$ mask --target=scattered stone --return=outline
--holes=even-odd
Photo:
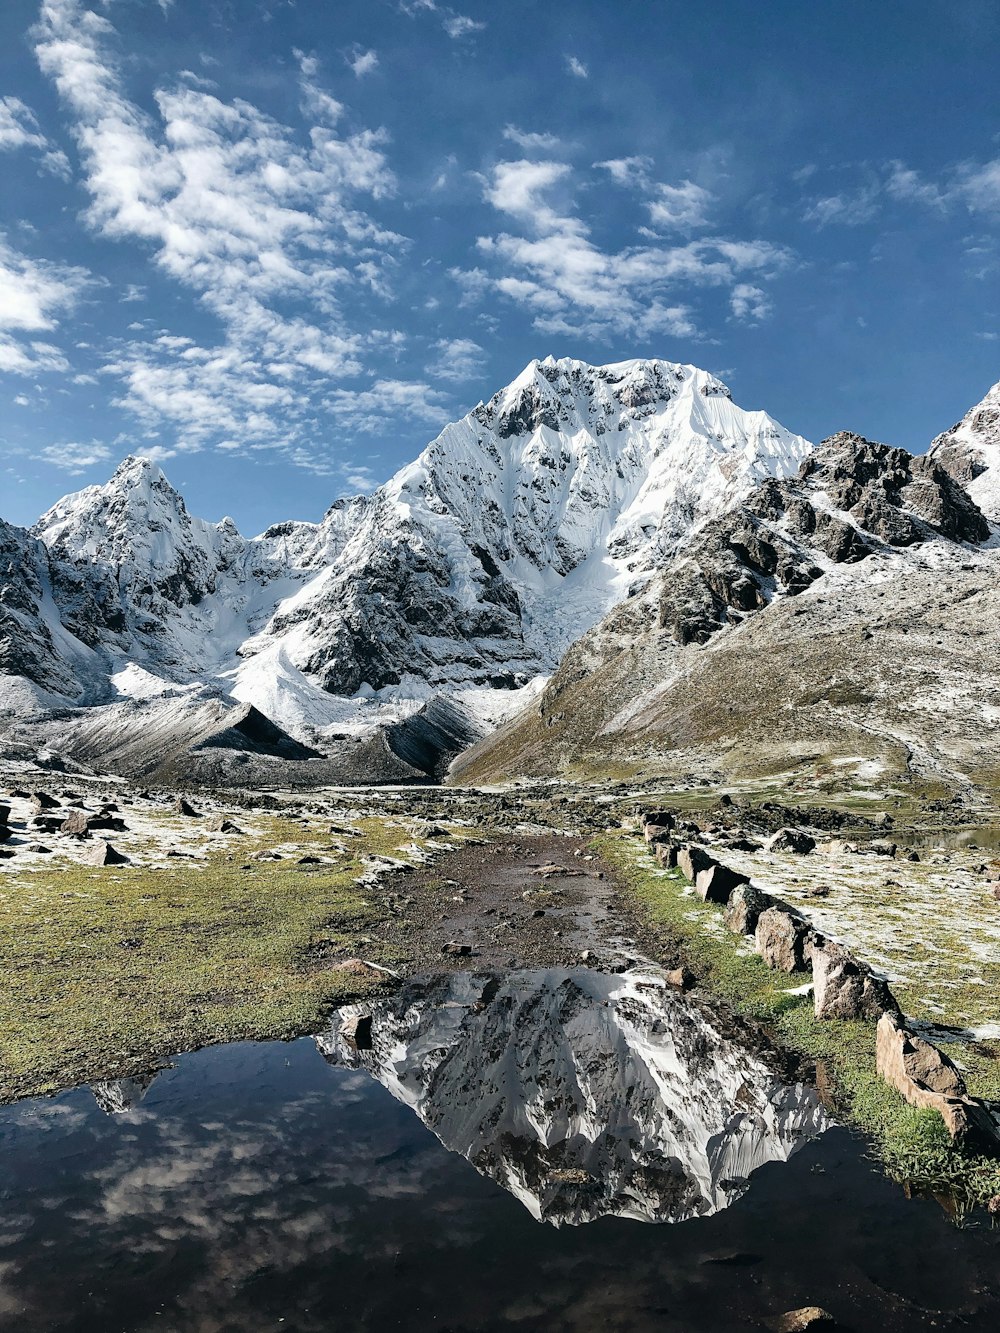
[[[805,1333],[809,1330],[822,1325],[830,1326],[834,1324],[833,1316],[821,1307],[811,1306],[787,1312],[771,1322],[770,1326],[775,1333]]]
[[[762,912],[758,919],[755,932],[755,943],[757,951],[769,967],[789,973],[803,969],[805,965],[805,944],[810,929],[804,919],[785,908],[771,907]]]
[[[788,852],[804,855],[810,853],[816,846],[816,840],[802,830],[787,827],[783,827],[767,839],[764,844],[764,849],[769,852]]]
[[[866,850],[871,854],[888,858],[895,858],[897,850],[897,844],[883,839],[876,839],[867,844]]]
[[[234,822],[230,818],[219,816],[210,821],[207,827],[209,831],[227,834],[237,834],[242,835],[244,831]]]
[[[4,804],[0,804],[0,826],[7,826],[12,808]]]
[[[251,855],[251,860],[258,861],[274,861],[283,859],[281,854],[275,850],[263,849],[256,852]]]
[[[173,806],[174,813],[188,817],[200,817],[202,813],[189,802],[185,798],[181,797],[176,800]]]
[[[115,849],[110,843],[103,840],[97,840],[93,847],[88,850],[86,859],[89,864],[100,866],[124,864],[129,864],[129,858]]]
[[[704,901],[723,905],[727,904],[732,893],[738,885],[748,882],[749,877],[744,873],[735,871],[720,863],[715,863],[707,868],[699,871],[695,880],[695,894]]]
[[[919,863],[921,859],[916,850],[911,850],[907,854],[905,859],[909,862]]]
[[[941,1116],[953,1140],[979,1143],[996,1147],[996,1126],[982,1103],[968,1096],[963,1078],[952,1062],[937,1048],[909,1030],[899,1013],[887,1012],[879,1019],[876,1038],[876,1063],[878,1074],[912,1106],[936,1110]]]
[[[59,824],[59,831],[67,835],[82,838],[89,838],[89,819],[87,813],[82,810],[75,810]]]
[[[39,791],[31,794],[34,813],[39,814],[43,811],[55,809],[59,807],[60,803],[56,798],[43,791]]]
[[[580,955],[580,961],[589,966],[594,965],[598,962],[598,958],[595,952],[591,950],[584,950]]]
[[[682,966],[665,972],[664,976],[667,984],[672,987],[686,991],[695,985],[696,979],[687,967]]]
[[[442,946],[441,952],[445,954],[457,956],[467,956],[472,954],[472,946],[468,944],[454,941],[450,941]]]
[[[730,931],[739,935],[749,935],[755,933],[760,915],[774,904],[774,899],[747,881],[735,887],[724,912],[724,923]]]
[[[898,1011],[899,1007],[885,981],[874,976],[868,968],[858,962],[844,946],[826,939],[819,939],[812,943],[810,950],[814,982],[814,1012],[817,1019],[844,1019],[848,1020],[877,1018],[887,1011]]]
[[[0,847],[0,859],[4,859],[4,860],[13,858],[16,854],[13,848]]]
[[[297,859],[297,865],[315,865],[321,863],[321,858],[314,855],[305,855]]]
[[[553,863],[533,869],[530,873],[535,876],[543,878],[548,878],[556,876],[573,877],[580,877],[584,876],[586,872],[576,868],[568,868]]]
[[[38,843],[30,843],[25,846],[24,851],[36,854],[50,854],[52,849],[46,845]]]

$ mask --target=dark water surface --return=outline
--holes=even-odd
[[[809,1089],[783,1084],[755,1054],[740,1047],[705,1011],[637,972],[624,977],[555,970],[494,976],[463,974],[411,983],[391,1002],[343,1010],[316,1040],[214,1047],[179,1059],[148,1085],[110,1084],[0,1109],[0,1325],[16,1330],[199,1330],[507,1329],[704,1331],[748,1329],[789,1308],[819,1303],[856,1331],[1000,1327],[1000,1234],[985,1223],[957,1231],[933,1201],[910,1201],[865,1160],[858,1140],[828,1122]]]

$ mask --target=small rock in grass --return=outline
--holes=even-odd
[[[441,952],[445,954],[459,956],[467,956],[472,954],[472,946],[468,944],[454,941],[450,941],[442,946]]]
[[[223,816],[219,816],[210,821],[208,827],[210,831],[226,834],[243,834],[243,830],[232,820]]]
[[[183,816],[196,818],[201,816],[201,812],[194,807],[189,801],[182,797],[179,797],[174,804],[173,809],[175,813]]]
[[[89,864],[100,866],[124,864],[129,864],[129,858],[115,849],[110,843],[99,839],[87,852],[86,859]]]

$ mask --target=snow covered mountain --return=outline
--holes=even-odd
[[[744,412],[715,377],[692,367],[660,361],[633,361],[601,367],[553,358],[532,362],[512,384],[442,432],[418,458],[370,496],[337,501],[319,524],[283,522],[250,540],[228,519],[211,524],[192,517],[159,468],[145,459],[127,458],[108,483],[64,498],[31,531],[0,527],[0,667],[9,677],[13,713],[69,705],[90,709],[169,697],[203,704],[205,692],[255,707],[300,740],[369,736],[375,725],[394,725],[442,693],[487,723],[510,711],[513,691],[551,673],[572,641],[673,556],[693,528],[736,503],[767,476],[791,477],[811,446],[761,412]]]
[[[444,1144],[510,1191],[539,1221],[576,1225],[607,1215],[665,1223],[715,1213],[746,1193],[751,1173],[766,1162],[785,1160],[829,1125],[815,1090],[782,1082],[761,1057],[729,1038],[709,1013],[671,991],[656,968],[609,975],[589,969],[459,974],[409,982],[390,1001],[344,1007],[316,1043],[330,1063],[368,1069],[399,1101],[410,1107]],[[371,1016],[371,1037],[364,1050],[343,1033],[346,1019]]]

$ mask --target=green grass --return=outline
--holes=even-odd
[[[158,1058],[213,1042],[247,1038],[282,1038],[318,1027],[331,1005],[367,984],[333,971],[330,964],[359,952],[358,936],[379,924],[380,915],[356,884],[362,854],[395,854],[398,845],[415,841],[409,832],[379,819],[358,822],[364,837],[348,839],[346,854],[324,851],[333,864],[305,868],[294,865],[298,854],[330,847],[329,834],[278,818],[257,819],[253,836],[235,837],[203,862],[175,861],[166,869],[128,865],[97,870],[64,860],[0,879],[0,1100],[45,1094],[76,1083],[143,1072]],[[293,842],[299,850],[280,861],[249,862],[255,849]],[[392,963],[376,942],[365,945],[364,957]]]
[[[683,893],[689,885],[679,870],[663,874],[638,838],[617,833],[598,836],[594,846],[615,869],[619,881],[651,923],[668,931],[677,941],[698,979],[739,1013],[758,1022],[785,1048],[813,1059],[833,1083],[839,1117],[864,1132],[889,1175],[918,1191],[946,1195],[957,1218],[1000,1193],[1000,1161],[962,1151],[952,1144],[938,1112],[913,1109],[876,1075],[874,1022],[819,1021],[814,1018],[811,997],[786,993],[808,982],[809,975],[776,973],[722,926],[720,909]],[[971,1089],[990,1096],[998,1086],[998,1065],[982,1055],[967,1075]]]

